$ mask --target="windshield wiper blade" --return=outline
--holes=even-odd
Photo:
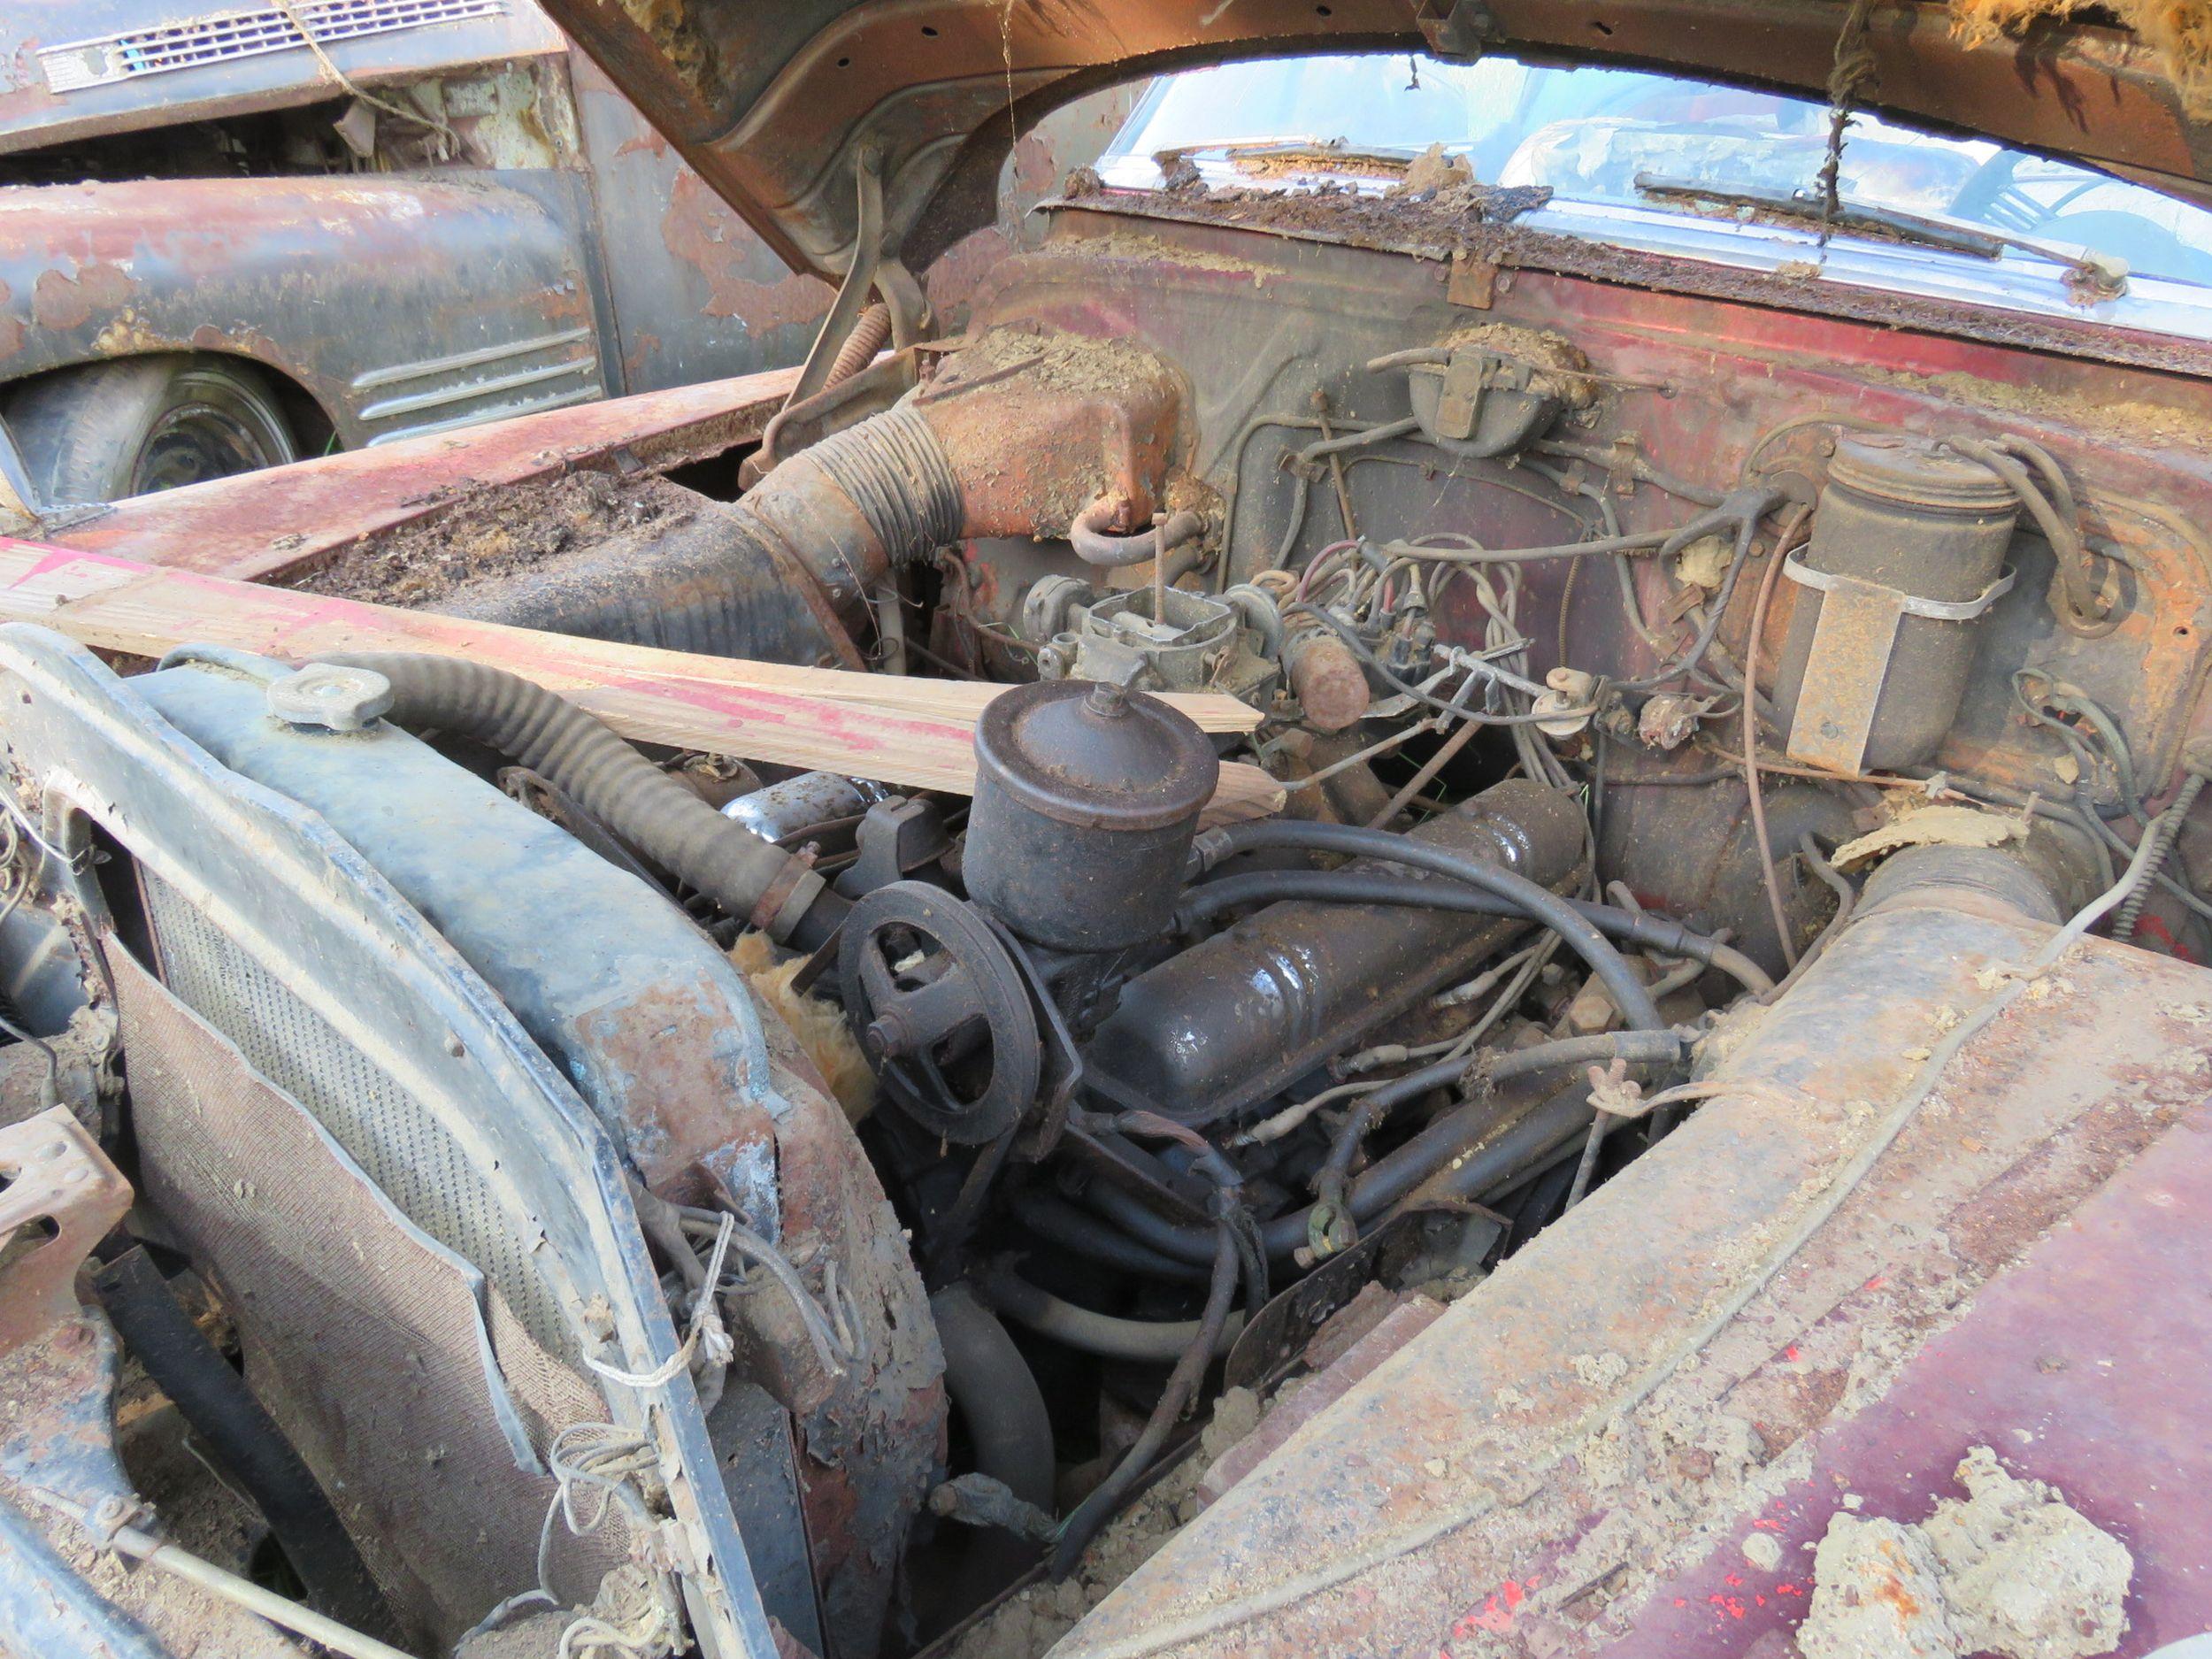
[[[1181,144],[1156,153],[1152,159],[1164,170],[1178,160],[1198,156],[1217,157],[1242,170],[1248,170],[1248,164],[1263,165],[1270,162],[1292,162],[1310,158],[1323,167],[1341,163],[1363,164],[1394,175],[1402,175],[1415,159],[1417,151],[1356,147],[1344,140],[1288,136],[1262,140],[1225,141]]]
[[[2125,292],[2128,267],[2124,261],[2079,247],[2050,243],[2005,233],[1935,219],[1872,204],[1842,197],[1832,214],[1824,213],[1821,197],[1807,189],[1720,188],[1689,180],[1640,173],[1633,180],[1639,193],[1647,196],[1750,208],[1845,231],[1872,231],[1920,245],[1994,261],[2011,247],[2065,267],[2068,289],[2085,303],[2117,297]]]
[[[1745,206],[1814,223],[1826,222],[1841,230],[1875,230],[1925,245],[1993,260],[2000,257],[2008,240],[1996,234],[1942,223],[1875,204],[1842,198],[1832,215],[1824,215],[1821,199],[1810,191],[1750,188],[1724,188],[1647,173],[1638,173],[1633,182],[1640,194],[1658,197],[1691,200],[1724,206]]]

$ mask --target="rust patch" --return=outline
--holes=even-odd
[[[38,326],[63,333],[81,327],[99,313],[120,305],[127,300],[135,286],[130,275],[119,265],[96,261],[81,265],[73,277],[54,268],[40,274],[34,289],[33,315]]]
[[[0,357],[12,356],[20,350],[24,343],[25,327],[22,319],[12,311],[0,309]],[[4,307],[13,298],[12,287],[4,280],[0,280],[0,307]]]
[[[1808,311],[1839,318],[2180,373],[2212,374],[2212,347],[2071,318],[2047,318],[1926,297],[1862,289],[1842,283],[1798,281],[1678,256],[1633,250],[1507,222],[1502,211],[1489,223],[1445,207],[1443,192],[1428,203],[1359,196],[1348,190],[1295,195],[1226,188],[1205,193],[1117,190],[1106,201],[1048,200],[1064,217],[1092,212],[1220,227],[1448,262],[1455,253],[1495,264],[1502,273],[1520,268],[1590,279],[1633,288]]]
[[[676,175],[662,224],[663,242],[672,255],[698,270],[707,281],[710,296],[702,314],[717,319],[738,319],[754,334],[784,326],[813,322],[822,315],[833,296],[829,286],[813,276],[791,274],[764,281],[749,273],[754,267],[772,268],[774,263],[733,212],[696,174],[687,172]]]

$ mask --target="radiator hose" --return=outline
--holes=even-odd
[[[998,1319],[966,1284],[956,1284],[933,1295],[930,1306],[945,1357],[945,1387],[968,1432],[976,1470],[1002,1483],[1014,1496],[1050,1514],[1054,1507],[1055,1440],[1048,1407],[1033,1373]],[[1036,1563],[1036,1548],[1004,1530],[993,1530],[974,1541],[958,1569],[950,1604],[963,1611],[979,1606]]]
[[[651,861],[775,939],[810,950],[828,940],[849,906],[810,866],[725,818],[681,783],[664,773],[598,718],[527,679],[486,664],[433,654],[368,652],[324,656],[317,661],[371,671],[390,681],[394,701],[386,718],[406,729],[433,728],[472,738],[541,776]]]

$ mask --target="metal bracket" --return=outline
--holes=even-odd
[[[1828,577],[1786,751],[1792,759],[1848,773],[1856,773],[1864,757],[1907,596],[1897,589],[1847,577]]]
[[[1436,414],[1436,427],[1440,435],[1463,441],[1471,436],[1479,415],[1483,395],[1489,384],[1497,360],[1481,352],[1455,351],[1444,369]]]
[[[1855,774],[1863,764],[1900,626],[1905,618],[1964,623],[1980,616],[2012,587],[2016,574],[2008,566],[1974,599],[1960,602],[1932,601],[1860,579],[1816,571],[1793,556],[1784,562],[1783,575],[1824,595],[1785,752],[1794,761]]]
[[[1976,597],[1957,602],[1933,601],[1895,589],[1902,615],[1934,620],[1962,621],[1975,620],[2013,588],[2017,573],[2008,565]],[[1786,559],[1782,574],[1798,585],[1828,595],[1845,584],[1875,587],[1858,579],[1822,572],[1801,563],[1801,553],[1793,553]]]
[[[76,1314],[75,1275],[98,1242],[120,1221],[131,1203],[131,1187],[66,1107],[57,1107],[0,1131],[0,1168],[9,1182],[0,1192],[0,1236],[10,1247],[4,1265],[0,1265],[0,1353],[10,1352]],[[37,1229],[52,1229],[42,1243],[35,1241]]]
[[[1470,59],[1480,57],[1497,31],[1494,19],[1483,0],[1419,0],[1414,17],[1432,52],[1440,57]]]

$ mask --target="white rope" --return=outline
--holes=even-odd
[[[710,1360],[726,1364],[735,1349],[715,1305],[714,1288],[718,1283],[735,1227],[735,1217],[723,1213],[704,1283],[695,1296],[689,1329],[680,1348],[659,1366],[648,1372],[631,1372],[588,1355],[583,1356],[586,1365],[597,1375],[634,1388],[647,1389],[662,1386],[687,1371],[694,1355],[704,1342]]]

